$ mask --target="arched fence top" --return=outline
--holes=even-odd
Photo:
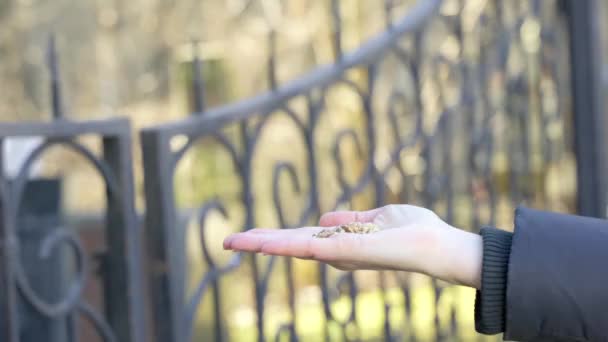
[[[210,132],[229,123],[247,118],[254,113],[263,113],[268,111],[296,96],[308,93],[313,89],[322,87],[332,83],[347,70],[360,65],[365,65],[392,48],[404,34],[417,32],[423,28],[425,23],[436,14],[443,0],[420,0],[415,3],[404,17],[390,26],[391,27],[371,38],[354,51],[344,55],[334,63],[320,66],[309,72],[304,76],[276,88],[246,99],[210,110],[202,115],[195,115],[176,122],[148,127],[143,132],[150,132],[161,131],[169,136],[177,134],[195,135]]]

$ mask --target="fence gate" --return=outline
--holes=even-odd
[[[0,270],[0,340],[9,342],[28,341],[80,341],[84,330],[91,332],[91,326],[99,339],[105,341],[144,341],[144,334],[142,284],[139,232],[133,201],[133,189],[130,126],[126,118],[103,121],[73,122],[63,117],[54,44],[52,40],[49,50],[53,112],[53,121],[46,123],[0,123],[0,151],[4,151],[6,140],[34,136],[43,140],[27,156],[13,178],[0,171],[0,259],[2,263]],[[60,146],[73,152],[85,159],[104,181],[107,194],[105,222],[106,250],[100,255],[90,256],[77,235],[72,229],[61,227],[60,206],[61,183],[55,179],[29,179],[32,165],[50,149]],[[95,307],[84,298],[83,292],[94,275],[102,278],[102,307]],[[103,153],[99,156],[76,140],[81,136],[94,136],[101,140]],[[80,323],[83,319],[89,323],[84,326]]]

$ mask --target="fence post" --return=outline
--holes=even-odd
[[[577,212],[582,215],[606,218],[606,178],[604,174],[607,169],[605,147],[607,140],[605,136],[607,127],[601,85],[601,51],[597,11],[598,5],[596,0],[583,1],[575,0],[564,0],[562,4],[568,21],[570,36],[571,68],[571,82],[573,97],[574,144],[577,161]]]
[[[14,285],[15,281],[14,273],[12,271],[12,262],[15,252],[15,242],[10,229],[7,215],[8,199],[8,183],[5,176],[5,147],[6,141],[0,137],[0,317],[0,340],[10,342],[18,341],[17,301],[17,291]]]

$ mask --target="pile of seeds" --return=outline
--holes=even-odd
[[[379,231],[380,229],[376,224],[370,223],[353,222],[351,223],[345,224],[330,228],[324,229],[318,233],[313,235],[313,237],[322,238],[327,238],[340,233],[345,233],[366,234],[373,233]]]

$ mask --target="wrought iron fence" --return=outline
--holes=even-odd
[[[277,31],[268,35],[267,91],[247,100],[208,110],[199,57],[193,60],[194,113],[185,120],[144,129],[141,134],[145,176],[147,268],[140,256],[140,230],[134,206],[130,126],[126,119],[76,122],[64,118],[53,44],[50,49],[53,120],[46,123],[0,123],[0,153],[8,138],[37,136],[43,138],[12,179],[0,171],[0,336],[3,341],[83,340],[81,317],[87,319],[103,341],[272,340],[474,340],[471,293],[422,277],[392,272],[339,272],[328,267],[283,258],[220,254],[218,235],[265,225],[286,228],[315,224],[321,213],[340,208],[364,209],[395,203],[411,203],[431,208],[454,225],[474,230],[486,224],[509,228],[514,205],[523,202],[538,207],[598,215],[606,198],[593,187],[602,168],[601,147],[586,155],[585,148],[599,139],[593,84],[580,86],[593,72],[588,23],[593,7],[575,2],[528,0],[419,0],[398,20],[392,1],[384,1],[385,29],[353,51],[343,51],[340,1],[331,1],[335,60],[285,84],[277,79]],[[59,180],[28,180],[32,164],[55,145],[70,149],[91,164],[104,181],[107,197],[104,230],[106,248],[100,257],[87,256],[82,241],[58,219]],[[103,290],[101,304],[96,308],[82,292],[97,262]],[[151,287],[152,337],[146,331],[144,278]],[[99,138],[103,152],[97,153],[77,140],[84,135]],[[180,174],[186,168],[192,175],[213,165],[217,176],[192,179]],[[203,189],[205,194],[186,200],[180,194],[192,187]],[[71,250],[74,270],[57,251]],[[578,115],[572,116],[571,94]]]
[[[270,224],[285,228],[314,224],[321,213],[338,208],[370,208],[392,203],[413,203],[434,209],[450,223],[475,230],[484,224],[508,226],[513,205],[523,202],[539,207],[574,210],[574,174],[566,172],[572,168],[569,39],[567,21],[557,1],[449,1],[429,0],[416,2],[401,19],[395,20],[390,1],[385,2],[386,29],[351,53],[342,50],[340,2],[332,1],[335,61],[281,86],[276,78],[275,31],[269,35],[268,91],[248,100],[209,110],[204,107],[204,90],[198,58],[194,62],[195,113],[188,120],[146,128],[141,135],[144,160],[152,299],[157,339],[164,341],[211,340],[221,341],[236,337],[229,331],[227,307],[252,305],[255,328],[247,331],[247,338],[262,341],[272,339],[441,340],[462,338],[455,303],[458,295],[450,288],[432,281],[433,292],[425,306],[433,309],[431,333],[416,326],[413,292],[420,281],[395,272],[366,273],[362,277],[349,273],[337,273],[320,264],[312,295],[295,278],[294,261],[275,258],[237,255],[219,261],[208,235],[222,224],[244,230]],[[211,162],[217,153],[232,164],[221,172],[229,179],[206,199],[195,203],[191,216],[183,218],[177,198],[181,183],[177,172],[186,158],[200,158],[198,165]],[[323,329],[315,336],[302,316],[300,299],[318,298]],[[369,315],[356,308],[365,293],[377,294],[379,324],[373,334],[363,330]],[[192,272],[190,252],[193,225],[199,233],[202,269]],[[197,318],[202,312],[215,323],[197,332]],[[270,301],[282,301],[288,312],[269,314]],[[223,223],[208,224],[212,213],[225,217]],[[271,131],[284,133],[273,142],[264,134]],[[205,179],[198,186],[214,188],[213,179]]]

